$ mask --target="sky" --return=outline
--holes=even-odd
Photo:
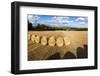
[[[69,27],[82,28],[87,28],[88,26],[88,17],[80,16],[62,16],[48,15],[36,15],[28,14],[28,22],[29,20],[30,24],[31,22],[33,27],[37,26],[38,22],[40,24],[44,24],[48,26],[55,27]]]

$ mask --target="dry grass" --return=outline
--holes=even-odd
[[[79,47],[83,47],[84,43],[86,46],[88,42],[87,40],[88,40],[87,36],[88,38],[87,31],[29,31],[30,34],[34,34],[43,37],[41,36],[46,36],[48,38],[52,36],[56,37],[54,38],[63,37],[67,37],[70,41],[72,43],[68,46],[64,46],[60,47],[56,46],[50,46],[46,45],[44,46],[39,43],[38,44],[34,44],[30,41],[28,41],[28,60],[44,60],[48,58],[50,56],[57,52],[61,54],[60,55],[62,58],[66,52],[70,51],[71,52],[76,56],[77,56],[76,53],[76,49]]]

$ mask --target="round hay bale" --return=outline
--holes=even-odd
[[[70,45],[71,42],[70,41],[67,37],[64,37],[64,43],[66,46]]]
[[[47,37],[45,36],[44,35],[41,39],[41,44],[43,45],[47,45]]]
[[[53,36],[49,38],[48,43],[49,46],[55,46],[55,36],[54,38]]]
[[[32,34],[31,39],[32,43],[35,43],[35,36],[36,35]]]
[[[40,42],[40,37],[37,35],[35,38],[35,42],[38,43]]]
[[[64,43],[63,40],[63,38],[62,37],[58,37],[56,41],[56,45],[59,47],[62,47]]]
[[[32,39],[31,38],[31,34],[29,32],[28,34],[28,40]]]

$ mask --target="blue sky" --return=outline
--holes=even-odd
[[[87,28],[88,26],[88,17],[80,16],[60,16],[46,15],[34,15],[30,14],[29,16],[28,14],[28,19],[30,23],[32,23],[33,28],[35,26],[37,26],[37,23],[44,24],[48,25],[46,26],[57,27],[72,27],[83,28]]]

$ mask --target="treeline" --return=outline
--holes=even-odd
[[[38,26],[34,27],[31,25],[33,24],[28,22],[28,30],[33,31],[52,31],[59,30],[63,30],[67,31],[65,30],[72,31],[87,31],[89,29],[87,28],[79,28],[67,27],[51,27],[44,24],[38,24],[36,25]]]

